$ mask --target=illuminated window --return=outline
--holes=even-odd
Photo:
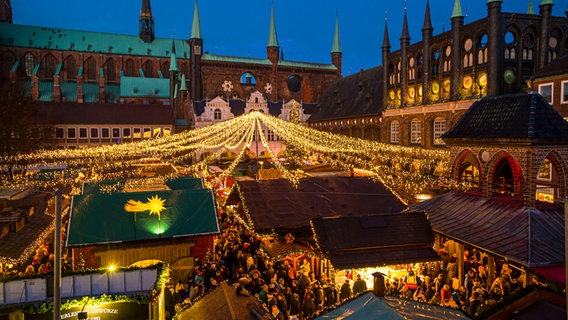
[[[390,125],[390,142],[393,143],[399,143],[399,138],[400,138],[399,134],[400,124],[399,122],[395,120],[396,121],[392,121]]]
[[[441,118],[439,118],[434,120],[433,127],[433,137],[434,145],[443,145],[446,144],[442,141],[441,136],[446,130],[446,120]]]
[[[547,159],[545,159],[542,164],[540,168],[539,167],[538,178],[540,180],[551,181],[552,179],[552,167],[551,162]]]
[[[134,128],[133,131],[133,137],[138,139],[142,137],[141,132],[141,128]]]
[[[410,142],[414,144],[420,144],[421,142],[421,121],[419,120],[412,120],[411,123],[411,140]]]

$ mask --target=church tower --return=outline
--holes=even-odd
[[[139,37],[145,42],[152,42],[154,39],[154,22],[150,6],[150,0],[142,0],[142,8],[140,12],[139,25]]]
[[[408,74],[408,65],[407,48],[410,44],[411,39],[409,34],[407,16],[406,12],[407,8],[405,6],[403,26],[402,34],[400,39],[401,55],[401,107],[405,107],[407,103]]]
[[[336,66],[338,70],[338,74],[341,78],[342,74],[342,51],[340,41],[339,32],[338,17],[336,17],[336,20],[334,38],[332,47],[331,56],[332,64]]]
[[[0,0],[0,23],[12,23],[12,10],[10,0]]]
[[[388,24],[388,20],[389,19],[385,18],[384,34],[383,38],[382,49],[382,54],[383,76],[383,95],[384,105],[386,106],[388,102],[388,91],[389,79],[389,75],[388,71],[390,62],[389,61],[389,57],[391,46],[389,38]]]
[[[427,0],[426,5],[424,22],[422,30],[423,44],[423,52],[425,53],[423,56],[423,65],[422,88],[422,102],[427,105],[430,101],[429,89],[430,73],[430,62],[431,58],[430,51],[430,40],[433,34],[433,28],[431,20],[431,15],[430,10],[429,1]]]
[[[461,51],[461,30],[464,24],[464,16],[462,11],[461,4],[460,0],[455,0],[453,12],[451,18],[452,27],[451,62],[451,78],[450,99],[454,101],[459,100],[459,89],[461,81],[461,65],[462,67],[461,58],[462,58]]]
[[[275,24],[274,12],[274,8],[272,5],[271,13],[271,17],[269,33],[268,41],[267,46],[267,56],[270,61],[275,65],[278,61],[279,59],[279,46],[278,41]]]
[[[196,0],[194,7],[194,12],[192,28],[189,42],[190,44],[190,74],[191,96],[192,101],[201,101],[203,98],[203,90],[202,81],[201,64],[203,41],[201,33],[198,5],[198,1]]]

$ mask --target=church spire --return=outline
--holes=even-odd
[[[190,38],[191,39],[200,39],[202,38],[201,33],[200,23],[198,7],[198,2],[199,1],[195,0],[194,9],[194,13],[192,27]]]
[[[276,30],[275,24],[274,11],[274,6],[272,6],[271,11],[271,19],[270,23],[269,36],[268,40],[267,47],[279,47]]]
[[[172,50],[170,56],[170,62],[169,71],[172,72],[179,72],[179,71],[176,58],[175,44],[172,38]]]
[[[462,10],[461,3],[461,1],[460,0],[456,0],[454,1],[454,5],[453,12],[451,18],[460,17],[464,17]]]
[[[382,48],[391,48],[391,46],[389,38],[388,24],[388,20],[389,19],[385,18],[385,23],[383,41]]]
[[[534,10],[532,0],[529,0],[528,8],[527,13],[528,14],[534,14]]]
[[[336,16],[335,32],[334,37],[332,48],[332,53],[337,52],[342,52],[341,46],[340,42],[339,31],[338,17]]]
[[[152,42],[154,39],[154,22],[151,10],[150,4],[150,0],[142,0],[142,7],[140,12],[139,25],[139,37],[145,42]]]
[[[406,7],[404,13],[403,28],[401,38],[401,40],[410,40],[410,37],[408,27],[408,22],[407,20]]]
[[[430,10],[429,1],[427,0],[426,5],[425,13],[424,24],[422,30],[424,31],[429,30],[433,30],[433,28],[431,20],[431,14]]]

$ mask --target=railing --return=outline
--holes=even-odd
[[[108,272],[102,273],[79,274],[62,277],[61,286],[61,298],[71,298],[87,296],[98,296],[104,294],[126,294],[140,292],[148,292],[153,289],[158,277],[158,269],[140,269],[140,270]],[[45,278],[34,278],[8,281],[4,283],[0,282],[0,305],[45,301],[53,299],[53,277],[47,277]]]

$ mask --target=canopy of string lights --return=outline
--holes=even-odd
[[[300,150],[302,155],[311,157],[348,171],[366,172],[370,176],[381,181],[391,189],[400,190],[412,195],[420,194],[436,188],[442,185],[452,189],[465,187],[448,178],[450,154],[445,150],[430,150],[414,147],[406,147],[387,144],[329,133],[284,120],[259,112],[252,112],[233,119],[202,128],[191,130],[165,137],[121,144],[75,149],[46,150],[17,156],[13,166],[25,172],[25,168],[36,167],[64,166],[68,172],[74,172],[49,179],[38,179],[31,175],[21,174],[16,181],[1,180],[3,185],[31,184],[41,189],[52,190],[62,184],[75,182],[79,179],[103,180],[135,177],[138,173],[131,166],[145,158],[157,158],[163,162],[175,165],[178,170],[168,175],[172,176],[204,174],[207,165],[216,163],[223,153],[232,152],[238,156],[220,173],[216,175],[216,182],[232,174],[236,167],[246,159],[256,132],[262,132],[263,128],[271,130],[291,149]],[[282,177],[297,185],[299,177],[298,171],[290,169],[271,149],[266,137],[260,133],[260,141],[267,152],[274,167],[280,171]]]

